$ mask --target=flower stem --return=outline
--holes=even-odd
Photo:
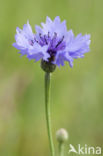
[[[46,116],[47,128],[49,140],[50,148],[51,152],[51,156],[52,156],[56,155],[54,153],[54,148],[52,136],[51,127],[51,122],[50,107],[49,97],[50,91],[50,73],[46,72],[45,75],[45,110]]]
[[[64,155],[63,151],[64,153],[64,143],[63,142],[59,142],[59,148],[58,146],[59,150],[59,156],[63,156]]]

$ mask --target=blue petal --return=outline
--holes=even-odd
[[[35,43],[32,49],[29,50],[27,57],[30,59],[35,59],[37,61],[41,59],[46,60],[44,61],[48,61],[48,59],[50,56],[47,52],[48,46],[44,46],[42,47],[37,43]]]
[[[83,57],[83,54],[90,51],[90,50],[89,46],[91,41],[90,40],[90,35],[86,35],[82,36],[82,34],[79,34],[75,37],[71,37],[73,38],[69,37],[72,39],[68,39],[67,45],[66,48],[66,52],[67,50],[71,57],[72,56],[74,58],[78,58]]]
[[[73,68],[73,58],[70,56],[69,55],[67,52],[59,51],[56,56],[55,59],[54,64],[55,64],[60,67],[60,64],[62,66],[66,65],[64,63],[65,61],[69,62],[71,68],[72,66]]]
[[[28,21],[27,24],[26,24],[23,26],[23,30],[18,27],[16,29],[17,34],[15,36],[16,43],[13,44],[13,46],[19,50],[20,50],[23,55],[25,54],[26,55],[28,51],[28,49],[31,49],[32,45],[31,46],[31,42],[34,38],[34,34],[33,33],[30,25]]]

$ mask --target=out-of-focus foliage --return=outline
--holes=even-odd
[[[65,148],[65,156],[68,156],[69,142],[75,146],[78,144],[92,146],[103,146],[103,1],[101,0],[28,0],[30,1],[22,0],[0,0],[0,156],[49,156],[48,140],[45,121],[44,89],[44,73],[40,67],[40,63],[35,63],[29,60],[25,57],[20,58],[16,49],[12,45],[16,28],[18,26],[22,28],[23,24],[29,19],[31,25],[34,31],[34,25],[44,21],[47,15],[53,18],[58,15],[60,16],[62,20],[66,19],[67,23],[68,29],[73,29],[75,34],[82,32],[83,34],[90,33],[92,37],[91,48],[91,52],[86,54],[84,59],[74,60],[74,67],[71,69],[67,63],[65,67],[56,70],[52,76],[51,101],[53,135],[55,143],[55,147],[57,148],[57,143],[55,137],[56,130],[62,127],[66,128],[68,131],[70,136]]]

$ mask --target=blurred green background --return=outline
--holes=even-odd
[[[103,146],[103,0],[32,0],[0,0],[0,156],[49,156],[49,148],[46,127],[45,115],[44,92],[44,73],[40,67],[40,62],[36,63],[30,61],[25,57],[20,58],[17,50],[12,45],[17,26],[21,27],[29,20],[34,31],[34,25],[39,24],[44,21],[47,15],[54,19],[55,16],[59,15],[62,20],[66,19],[68,29],[73,29],[76,36],[79,33],[90,33],[92,37],[91,48],[91,52],[86,54],[85,58],[76,60],[74,62],[74,66],[71,70],[67,63],[66,66],[57,69],[52,76],[51,101],[52,121],[53,134],[56,150],[58,146],[55,137],[55,131],[62,127],[66,128],[69,133],[69,139],[65,146],[65,156],[68,156],[69,145],[70,143],[77,147],[77,144],[92,146]]]

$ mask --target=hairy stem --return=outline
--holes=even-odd
[[[50,91],[50,73],[45,73],[45,110],[46,116],[47,128],[49,140],[50,148],[51,152],[51,156],[54,156],[55,155],[54,150],[53,139],[52,138],[51,123],[50,107],[49,97]]]
[[[59,150],[59,156],[63,156],[64,155],[63,151],[64,153],[64,143],[63,142],[59,142],[59,148],[58,146]]]

